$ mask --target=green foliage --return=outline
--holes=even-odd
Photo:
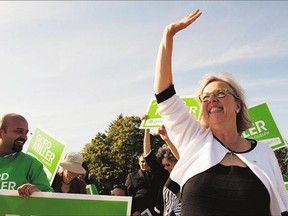
[[[96,174],[96,184],[100,194],[104,195],[110,194],[111,187],[115,184],[124,184],[128,173],[139,169],[137,156],[143,152],[143,144],[144,130],[139,128],[141,122],[140,118],[135,116],[125,117],[119,115],[116,120],[112,121],[109,126],[107,133],[97,133],[96,137],[92,139],[90,143],[85,146],[83,151],[84,159],[88,164],[91,173]],[[160,146],[164,143],[158,135],[151,135],[151,143],[152,151],[157,151]]]
[[[274,151],[275,154],[278,160],[279,165],[283,174],[287,175],[288,174],[287,165],[288,148],[287,147],[283,147],[283,148],[278,149]]]

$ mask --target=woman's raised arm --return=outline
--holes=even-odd
[[[154,84],[154,91],[157,95],[163,91],[168,88],[172,83],[173,85],[172,68],[172,58],[173,42],[173,38],[176,33],[186,28],[187,27],[197,19],[201,14],[200,10],[198,9],[192,12],[180,21],[170,24],[166,26],[162,39],[159,49],[156,64],[156,68]]]

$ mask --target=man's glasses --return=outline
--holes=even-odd
[[[229,89],[225,88],[220,88],[222,89],[217,89],[211,92],[207,93],[203,93],[199,95],[199,99],[201,102],[205,102],[209,101],[212,95],[213,95],[217,98],[224,98],[228,93],[232,95],[233,97],[238,98],[238,97],[233,94]]]

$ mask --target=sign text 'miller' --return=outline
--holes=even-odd
[[[37,134],[36,140],[32,147],[32,149],[36,152],[51,164],[53,163],[53,159],[55,159],[55,154],[50,150],[51,146],[51,142],[47,139],[39,134],[38,136]]]

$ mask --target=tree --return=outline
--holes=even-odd
[[[279,165],[283,174],[286,175],[288,174],[287,171],[288,173],[287,166],[287,161],[288,149],[286,145],[285,147],[275,150],[274,152],[278,160]]]
[[[124,184],[128,173],[129,173],[138,169],[138,155],[143,152],[143,144],[144,130],[139,128],[141,122],[140,118],[135,116],[125,117],[119,115],[116,120],[115,120],[110,123],[108,131],[105,133],[97,133],[96,137],[90,143],[85,146],[83,151],[84,159],[87,163],[91,173],[96,175],[97,186],[100,194],[110,194],[111,187],[115,184]],[[157,151],[159,147],[164,144],[160,136],[151,134],[151,141],[152,151]]]

